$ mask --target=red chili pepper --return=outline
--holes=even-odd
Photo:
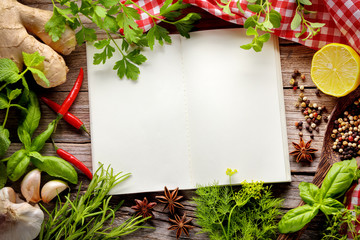
[[[84,73],[82,68],[80,68],[80,72],[76,81],[72,89],[64,101],[59,110],[58,113],[60,116],[64,116],[71,106],[76,98],[80,90],[83,80]]]
[[[78,118],[74,115],[67,111],[63,117],[63,119],[71,125],[80,130],[80,129],[84,131],[90,135],[89,131],[86,128],[84,123]],[[48,106],[53,110],[58,113],[59,110],[61,106],[55,102],[45,97],[41,97],[41,100]]]
[[[93,177],[93,176],[90,170],[79,160],[76,157],[71,154],[60,148],[56,147],[55,143],[54,146],[58,155],[62,158],[68,162],[72,164],[76,167],[82,172],[91,180]]]

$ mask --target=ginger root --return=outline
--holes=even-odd
[[[21,71],[23,67],[23,61],[22,52],[30,53],[39,52],[39,54],[45,57],[44,63],[36,68],[43,71],[50,83],[49,87],[37,75],[33,75],[37,83],[45,88],[58,86],[66,81],[66,76],[68,69],[63,58],[57,52],[66,55],[70,54],[75,48],[76,44],[75,32],[71,28],[67,27],[60,40],[54,43],[51,38],[45,30],[45,24],[52,16],[53,12],[29,7],[19,3],[15,0],[0,0],[0,58],[8,58],[14,61]],[[30,33],[41,39],[45,43],[41,43]]]

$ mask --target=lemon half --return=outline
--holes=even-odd
[[[342,44],[333,43],[326,45],[316,52],[312,59],[311,70],[311,78],[314,83],[323,93],[337,97],[345,96],[357,88],[360,83],[360,58],[356,51],[349,46]]]

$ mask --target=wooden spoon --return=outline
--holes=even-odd
[[[360,97],[360,88],[358,88],[348,95],[339,99],[329,118],[328,124],[327,125],[323,142],[322,150],[319,164],[314,177],[312,183],[320,187],[327,173],[333,164],[340,161],[340,156],[332,149],[333,141],[331,137],[332,131],[334,127],[334,121],[341,115],[342,115],[346,108],[351,105],[354,101]],[[307,226],[295,233],[289,234],[280,234],[277,240],[282,240],[299,239],[299,238],[305,230]],[[302,200],[299,205],[300,206],[305,204]],[[358,166],[359,164],[359,158],[357,158]]]

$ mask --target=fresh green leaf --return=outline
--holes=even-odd
[[[306,5],[312,5],[311,1],[309,0],[298,0],[301,4]]]
[[[297,12],[296,12],[294,17],[291,23],[291,29],[293,30],[297,29],[300,25],[302,20],[300,14]]]
[[[169,35],[169,32],[164,28],[158,25],[154,25],[148,32],[147,34],[147,38],[150,49],[153,50],[153,47],[155,43],[155,39],[160,43],[158,44],[163,45],[164,41],[168,43],[171,43],[171,39]]]
[[[36,159],[41,162],[45,161],[43,160],[43,156],[38,152],[34,151],[32,151],[28,153],[28,157],[29,156]]]
[[[42,156],[42,161],[41,161],[37,158],[31,157],[31,161],[38,169],[47,173],[51,176],[61,178],[74,184],[77,184],[78,180],[78,178],[76,170],[69,163],[62,159],[54,156]]]
[[[125,75],[126,69],[125,63],[125,59],[121,59],[123,60],[120,60],[116,62],[114,68],[113,66],[113,70],[117,70],[117,74],[121,80]]]
[[[240,1],[237,1],[236,6],[237,4],[237,7],[242,14],[245,14],[245,12],[242,8],[240,4]]]
[[[257,13],[258,13],[264,8],[260,5],[256,4],[248,4],[247,7],[250,11]]]
[[[17,132],[18,134],[19,139],[24,145],[26,150],[29,151],[31,146],[31,137],[29,133],[22,128],[18,128]]]
[[[11,101],[15,99],[21,94],[22,90],[20,89],[15,89],[11,91],[8,95],[8,99]]]
[[[128,59],[134,63],[138,65],[140,65],[146,61],[147,60],[145,56],[141,54],[140,55],[140,50],[138,49],[134,49],[136,50],[131,51],[127,56]]]
[[[311,206],[306,204],[302,206],[292,209],[285,214],[280,221],[278,226],[280,234],[281,233],[289,233],[298,231],[301,229],[314,218],[317,214],[319,210],[319,206]]]
[[[327,198],[323,200],[320,206],[320,209],[324,214],[329,215],[333,214],[341,210],[342,209],[344,209],[344,205],[340,202],[334,199],[330,198]]]
[[[95,30],[90,28],[82,27],[82,29],[76,33],[76,39],[78,44],[81,45],[85,42],[87,41],[90,42],[96,41],[97,37],[96,32]]]
[[[186,7],[188,6],[184,4],[182,4],[182,1],[175,1],[175,2],[172,0],[166,0],[163,5],[160,9],[160,15],[166,15],[171,12],[180,10]]]
[[[119,27],[117,23],[116,18],[108,15],[104,18],[104,22],[103,26],[105,29],[109,29],[110,31],[114,33],[118,31],[119,29]]]
[[[49,123],[47,129],[45,130],[41,133],[32,141],[31,146],[31,151],[40,151],[43,147],[48,139],[50,138],[54,131],[56,127],[58,120],[56,119]]]
[[[3,81],[4,81],[11,84],[17,82],[20,78],[19,74],[19,70],[16,65],[12,60],[5,58],[1,58],[0,61],[0,82]]]
[[[8,100],[5,95],[0,94],[0,109],[5,109],[9,107],[9,103]]]
[[[312,206],[313,205],[319,201],[319,199],[317,199],[319,192],[319,188],[315,185],[311,183],[305,182],[301,182],[299,186],[300,194],[300,196],[304,202]]]
[[[249,27],[246,32],[247,37],[248,36],[255,35],[257,36],[258,34],[256,30],[252,27]]]
[[[2,162],[0,162],[0,188],[1,190],[4,186],[5,187],[7,180],[7,176],[6,167],[4,163]]]
[[[94,54],[93,64],[97,65],[101,63],[105,63],[107,59],[112,57],[114,52],[115,52],[115,48],[110,45],[110,40],[102,40],[98,42],[93,45],[98,49],[105,49],[100,53],[98,53]]]
[[[38,66],[44,61],[45,57],[40,55],[39,52],[35,52],[31,54],[25,53],[27,52],[22,52],[23,58],[24,60],[24,64],[28,67],[34,67]]]
[[[332,198],[336,199],[344,194],[350,186],[354,178],[356,172],[357,166],[356,159],[334,163],[333,165],[327,174],[323,182],[320,190],[321,192],[321,196],[323,199],[328,198]]]
[[[19,128],[20,128],[26,131],[32,136],[34,132],[37,128],[38,127],[41,116],[40,108],[38,100],[36,95],[34,92],[30,91],[29,96],[29,102],[27,108],[27,113],[24,118],[21,122],[19,126]]]
[[[61,37],[65,30],[66,23],[66,19],[59,11],[57,7],[54,7],[53,12],[53,14],[49,21],[45,24],[45,31],[51,36],[52,40],[52,41],[57,42]]]
[[[244,28],[255,27],[256,27],[256,23],[258,18],[256,17],[258,16],[254,15],[246,19],[244,24]]]
[[[7,163],[7,172],[8,178],[12,181],[17,181],[20,177],[24,175],[30,162],[30,158],[26,153],[25,149],[21,149],[13,154],[9,159]]]
[[[282,20],[281,14],[274,10],[271,10],[269,14],[269,19],[272,24],[274,28],[279,28],[281,24],[281,18]]]
[[[306,28],[302,28],[302,31],[300,33],[296,33],[295,36],[296,37],[298,38],[306,32]]]
[[[99,0],[100,5],[101,4],[106,8],[110,8],[115,6],[119,1],[120,0]]]
[[[189,13],[183,18],[179,20],[174,23],[181,36],[188,38],[190,37],[189,33],[193,26],[192,24],[197,21],[201,18],[200,14],[196,13]]]
[[[311,27],[316,28],[320,28],[326,25],[324,24],[326,23],[314,23],[310,22]]]
[[[9,131],[2,126],[0,124],[0,157],[4,156],[8,149],[11,143],[10,139],[9,138]]]
[[[247,44],[240,46],[242,49],[248,50],[252,48],[253,44],[252,43],[248,43],[250,44]]]
[[[29,67],[28,68],[32,73],[37,75],[49,88],[50,84],[49,80],[48,80],[43,72],[43,71],[40,70],[35,68]]]
[[[102,7],[97,5],[97,6],[94,7],[94,12],[97,16],[101,18],[105,18],[107,13],[106,9]]]
[[[264,30],[268,31],[274,27],[272,23],[269,21],[271,20],[263,22],[262,26],[264,27]]]
[[[270,33],[266,33],[258,37],[258,40],[262,42],[267,42],[270,38],[271,34],[270,36]]]

